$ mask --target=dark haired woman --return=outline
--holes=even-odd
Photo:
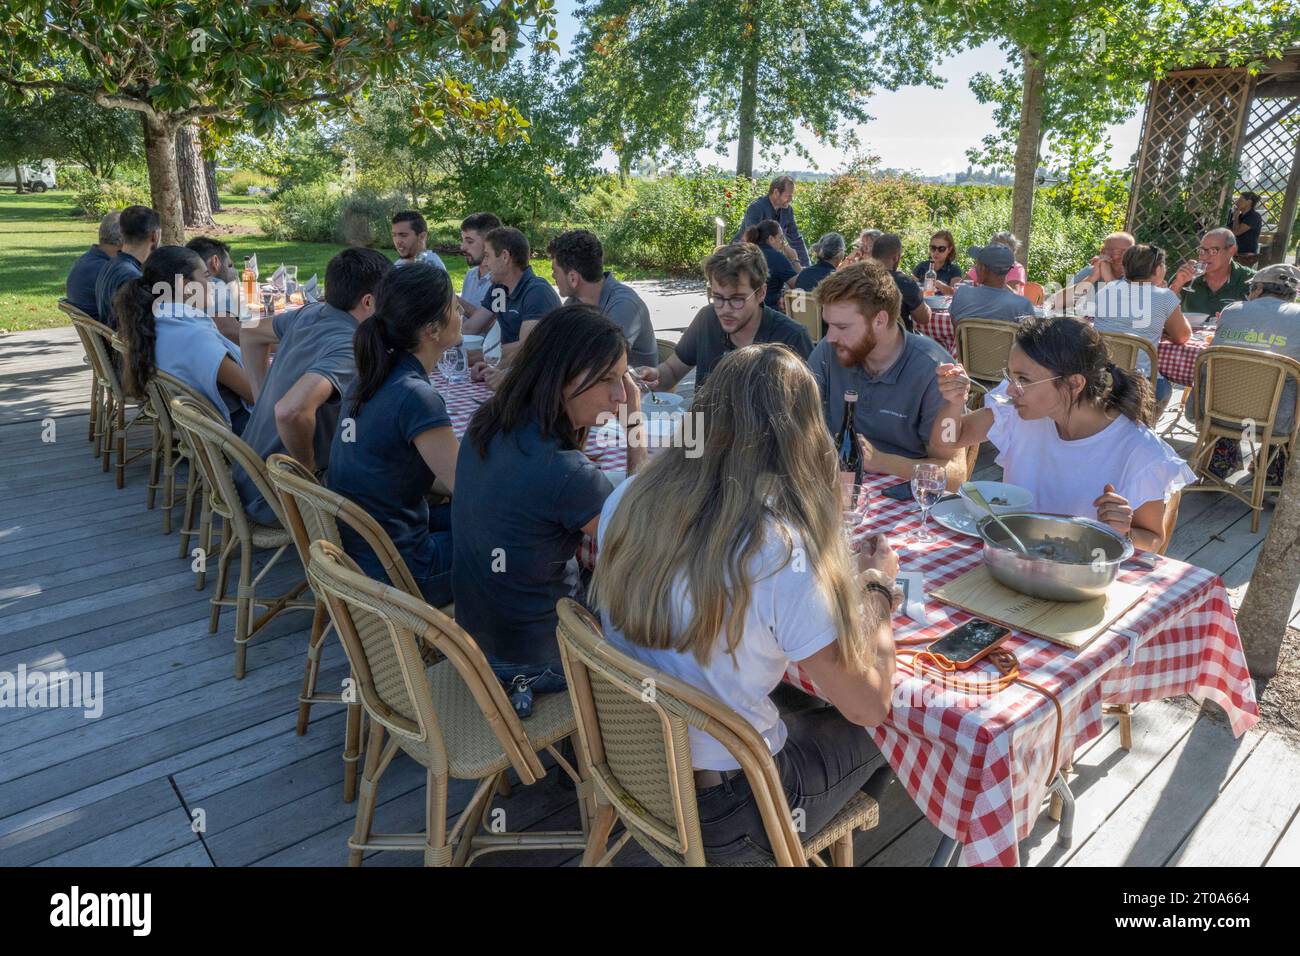
[[[595,307],[575,303],[549,312],[525,341],[492,398],[477,411],[465,436],[466,447],[458,461],[451,515],[456,532],[452,573],[457,620],[477,641],[506,687],[521,677],[536,694],[558,691],[566,687],[556,640],[556,603],[561,597],[585,598],[585,589],[575,554],[584,534],[594,534],[603,503],[614,488],[583,451],[588,430],[628,407],[628,414],[640,408],[638,388],[627,372],[626,342],[620,330]],[[644,459],[644,446],[628,449],[628,469],[633,472]]]
[[[913,275],[919,283],[924,284],[926,272],[933,267],[937,277],[935,293],[942,295],[953,295],[953,285],[961,279],[962,271],[955,261],[956,250],[954,237],[949,230],[938,230],[929,239],[929,258],[917,263],[913,270]]]
[[[147,257],[140,277],[120,287],[114,301],[119,333],[128,348],[123,370],[125,387],[129,393],[140,394],[157,369],[167,372],[208,398],[235,434],[240,434],[248,420],[254,392],[242,365],[240,348],[220,333],[206,311],[212,290],[210,273],[199,254],[183,246],[161,246]]]
[[[784,312],[783,292],[785,288],[793,286],[800,270],[799,261],[788,258],[783,252],[785,238],[781,226],[774,220],[764,220],[746,230],[743,241],[757,245],[763,253],[768,267],[767,289],[763,303],[768,307]]]
[[[428,379],[444,350],[460,340],[461,321],[447,272],[426,263],[415,263],[389,273],[378,287],[375,313],[359,325],[353,339],[358,375],[345,404],[330,451],[327,486],[362,506],[388,533],[429,603],[439,607],[451,603],[451,535],[445,508],[432,513],[425,497],[436,475],[448,488],[453,486],[459,447],[444,400]],[[360,538],[341,525],[340,534],[346,550],[370,576],[387,581],[378,559]]]
[[[1158,552],[1164,544],[1165,509],[1170,497],[1196,477],[1177,453],[1152,431],[1152,398],[1149,380],[1111,364],[1104,342],[1090,325],[1070,317],[1026,320],[1019,327],[1007,361],[1006,380],[992,394],[1010,396],[1011,404],[993,402],[976,412],[965,412],[969,389],[961,365],[941,364],[936,370],[945,403],[935,420],[930,443],[931,454],[948,455],[988,439],[997,447],[1005,479],[1034,493],[1034,511],[1096,518],[1129,537],[1137,548]],[[951,422],[959,424],[954,438]]]

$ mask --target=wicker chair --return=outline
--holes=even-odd
[[[362,508],[343,496],[322,486],[304,466],[291,456],[278,453],[267,458],[268,477],[278,493],[288,527],[306,571],[310,562],[310,542],[322,539],[339,548],[343,548],[337,525],[340,520],[367,542],[379,560],[391,585],[419,600],[424,600],[419,587],[402,557],[383,528]],[[328,630],[328,613],[323,599],[318,593],[295,732],[301,736],[307,731],[312,703],[345,703],[340,695],[319,693],[317,689],[321,649]],[[359,702],[349,703],[345,752],[345,802],[351,802],[355,794],[357,754],[360,740],[362,711]],[[454,618],[454,604],[439,609],[447,618]],[[437,654],[430,645],[428,653]]]
[[[1042,285],[1036,282],[1030,281],[1026,281],[1022,291],[1022,295],[1030,300],[1033,305],[1038,306],[1042,305],[1045,299],[1045,291]]]
[[[293,543],[281,512],[279,500],[269,483],[263,461],[214,414],[189,398],[180,397],[171,401],[172,418],[188,435],[206,485],[208,505],[201,531],[203,554],[211,555],[212,534],[210,513],[222,517],[221,550],[216,591],[211,600],[210,633],[216,633],[222,607],[236,607],[235,642],[235,679],[244,678],[247,642],[285,608],[315,609],[315,602],[296,600],[307,587],[305,579],[279,598],[257,599],[256,587]],[[236,464],[246,471],[275,513],[280,525],[271,527],[254,522],[245,512],[231,473]],[[240,552],[240,577],[235,597],[226,597],[229,565],[237,546]],[[253,576],[253,557],[256,550],[274,550],[270,559],[257,575]],[[254,620],[253,609],[265,606],[266,611]]]
[[[1146,374],[1149,378],[1153,393],[1158,379],[1158,353],[1156,347],[1147,339],[1133,333],[1109,332],[1101,332],[1100,335],[1107,348],[1111,361],[1117,366],[1127,371],[1138,372],[1139,355],[1146,354],[1149,360],[1149,370]]]
[[[783,294],[786,314],[805,328],[814,344],[822,338],[822,324],[819,300],[816,293],[798,289],[786,289]]]
[[[102,459],[102,470],[106,472],[110,469],[110,454],[116,449],[116,485],[119,489],[125,486],[125,466],[129,461],[133,461],[149,450],[140,450],[129,458],[127,444],[130,431],[138,426],[149,425],[155,430],[152,441],[156,441],[156,423],[149,411],[146,396],[127,396],[112,356],[117,352],[125,352],[125,347],[110,328],[84,315],[73,317],[73,322],[85,345],[89,343],[92,372],[99,383],[103,400],[96,414],[96,448]],[[139,409],[129,420],[126,415],[127,405],[136,405]]]
[[[58,308],[69,316],[84,350],[86,363],[91,369],[91,389],[88,419],[88,440],[96,444],[95,457],[100,458],[102,437],[101,426],[101,411],[105,402],[105,391],[102,378],[97,369],[97,359],[95,346],[89,337],[89,333],[83,326],[84,322],[96,321],[64,298],[58,301]]]
[[[1184,491],[1213,491],[1231,494],[1252,509],[1252,533],[1258,532],[1265,493],[1280,491],[1281,485],[1268,485],[1267,474],[1270,465],[1282,453],[1295,454],[1300,415],[1296,416],[1290,435],[1274,435],[1286,381],[1293,380],[1300,392],[1300,362],[1288,357],[1241,347],[1215,345],[1198,354],[1192,380],[1199,383],[1196,399],[1201,407],[1196,443],[1189,460],[1200,481],[1186,487]],[[1213,475],[1207,468],[1219,438],[1237,442],[1248,436],[1252,444],[1253,477],[1248,492]]]
[[[311,544],[309,570],[313,589],[327,601],[329,614],[356,675],[360,699],[371,721],[353,836],[349,841],[349,866],[360,866],[366,850],[422,850],[426,866],[467,865],[484,853],[525,849],[582,849],[587,847],[585,801],[590,785],[555,749],[553,744],[574,733],[576,723],[566,694],[539,694],[531,717],[519,720],[481,650],[457,624],[421,600],[369,578],[336,546],[322,539]],[[538,754],[545,749],[577,784],[584,821],[583,831],[506,833],[480,832],[503,775],[513,767],[524,785],[531,785],[546,775]],[[419,834],[377,834],[372,831],[378,784],[399,748],[426,769],[426,830]],[[451,831],[447,831],[448,785],[451,778],[479,781],[476,790]],[[426,668],[420,647],[429,643],[445,658]]]
[[[864,793],[858,793],[828,825],[801,843],[772,758],[764,741],[747,721],[708,694],[639,663],[608,645],[592,615],[571,599],[564,599],[557,604],[559,646],[578,723],[578,739],[594,783],[596,808],[583,865],[607,865],[631,836],[660,863],[671,866],[705,866],[688,732],[690,726],[712,734],[741,765],[756,800],[777,866],[825,865],[820,852],[829,849],[834,865],[853,866],[853,832],[872,828],[878,823],[878,804]],[[621,818],[627,830],[612,848],[606,848],[614,822]]]
[[[987,388],[996,386],[1000,382],[1016,332],[1016,325],[1007,321],[978,318],[965,318],[956,323],[956,359],[964,368],[971,379]],[[982,402],[982,392],[977,389],[971,391],[970,408],[980,407],[976,402]]]

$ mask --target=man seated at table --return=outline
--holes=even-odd
[[[1263,267],[1250,278],[1248,295],[1245,301],[1230,304],[1222,311],[1210,350],[1225,346],[1254,349],[1286,356],[1300,361],[1300,304],[1296,300],[1300,290],[1300,268],[1285,263]],[[1220,440],[1208,467],[1211,472],[1224,477],[1241,466],[1240,446],[1236,441]],[[1273,435],[1288,435],[1293,427],[1297,410],[1297,387],[1290,377],[1285,383]],[[1268,476],[1270,483],[1280,483],[1285,466],[1285,453],[1273,463]],[[1194,422],[1199,420],[1201,406],[1194,389],[1186,405],[1188,417]]]
[[[157,213],[149,207],[134,204],[122,210],[119,218],[122,246],[114,257],[102,268],[96,281],[95,294],[99,321],[116,330],[117,324],[113,306],[117,291],[127,282],[139,278],[143,270],[143,263],[161,243],[161,222]]]
[[[491,273],[484,264],[485,238],[491,231],[502,226],[499,217],[489,212],[473,213],[463,220],[461,226],[461,250],[469,267],[466,273],[458,301],[462,314],[467,317],[475,312],[491,288],[493,282]]]
[[[1218,228],[1207,232],[1201,240],[1198,250],[1199,259],[1204,265],[1204,274],[1195,277],[1196,260],[1188,260],[1180,267],[1170,284],[1170,289],[1181,298],[1181,305],[1184,313],[1218,314],[1229,304],[1246,299],[1249,291],[1249,281],[1255,270],[1233,260],[1237,249],[1237,239],[1230,229]]]
[[[873,245],[872,257],[889,271],[899,289],[901,321],[908,332],[914,332],[918,324],[922,328],[928,327],[931,317],[931,310],[925,302],[920,286],[913,277],[897,269],[902,253],[901,239],[897,234],[887,233],[876,238]]]
[[[65,285],[65,296],[69,303],[94,319],[99,320],[98,304],[95,293],[97,279],[102,270],[118,252],[122,243],[118,212],[111,212],[103,217],[99,225],[98,241],[77,259],[69,273]]]
[[[655,365],[658,359],[658,349],[648,307],[633,289],[613,278],[612,273],[603,268],[603,249],[598,238],[588,230],[569,230],[550,240],[547,250],[552,262],[552,273],[565,305],[581,302],[595,306],[621,329],[628,343],[628,363],[634,366]]]
[[[418,211],[406,210],[395,213],[391,220],[391,237],[396,251],[399,257],[394,264],[395,268],[414,262],[426,262],[447,272],[446,266],[438,254],[427,248],[428,232],[426,221]]]
[[[964,283],[956,288],[948,310],[954,325],[964,318],[981,318],[1017,322],[1024,316],[1034,314],[1034,306],[1029,299],[1012,291],[1007,286],[1008,276],[1015,263],[1011,249],[999,242],[985,246],[968,248],[968,254],[974,259],[977,284]]]
[[[1099,253],[1072,277],[1071,287],[1083,284],[1094,286],[1119,279],[1124,277],[1123,259],[1124,253],[1136,243],[1134,236],[1127,232],[1113,232],[1105,237]]]
[[[946,350],[929,337],[905,331],[899,318],[900,294],[892,277],[880,263],[868,262],[842,268],[822,282],[818,291],[827,332],[807,360],[821,392],[827,427],[834,434],[841,424],[845,391],[857,391],[855,426],[868,445],[864,468],[910,480],[917,463],[932,462],[946,467],[949,487],[955,489],[966,477],[965,457],[932,457],[927,448],[936,415],[944,403],[934,369],[953,360]]]
[[[342,400],[357,374],[353,343],[358,324],[374,313],[377,288],[393,264],[376,250],[354,247],[338,253],[328,262],[325,278],[325,300],[241,327],[241,351],[255,396],[254,411],[241,437],[262,459],[283,451],[317,474],[326,469]],[[275,524],[274,513],[245,472],[236,466],[234,477],[249,516],[258,523]],[[279,342],[274,362],[267,368],[268,347]]]
[[[208,312],[220,332],[233,342],[239,343],[240,321],[240,297],[239,276],[234,267],[230,249],[226,243],[210,237],[198,236],[186,243],[187,248],[197,252],[204,262],[211,277],[211,291]]]
[[[468,334],[486,334],[495,321],[500,323],[503,367],[508,364],[513,355],[542,318],[561,304],[557,293],[544,278],[536,275],[528,263],[531,252],[528,240],[519,230],[509,227],[499,227],[486,234],[484,263],[493,278],[493,284],[475,311],[464,322],[463,331]]]
[[[656,390],[670,391],[694,368],[696,389],[700,388],[712,370],[727,353],[750,344],[772,342],[785,344],[806,360],[813,350],[809,334],[800,324],[762,303],[767,286],[767,263],[759,247],[749,243],[735,243],[718,249],[705,260],[704,269],[708,283],[709,304],[699,311],[667,360],[655,366],[645,366],[635,369],[642,380]]]

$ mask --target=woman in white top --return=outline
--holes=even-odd
[[[236,434],[242,433],[254,401],[251,386],[244,370],[239,347],[221,334],[206,310],[213,288],[208,268],[198,253],[183,246],[161,246],[147,257],[141,277],[121,287],[114,302],[121,335],[128,347],[123,380],[128,391],[138,394],[159,368],[206,396]]]
[[[1196,477],[1177,453],[1151,430],[1152,400],[1148,379],[1114,366],[1096,329],[1071,317],[1028,320],[1020,325],[1008,358],[1005,381],[993,393],[1010,395],[1013,404],[992,403],[976,412],[965,412],[970,388],[961,365],[943,364],[935,369],[946,405],[938,412],[929,446],[935,454],[947,456],[988,439],[997,447],[1005,481],[1028,489],[1034,496],[1033,511],[1095,518],[1130,538],[1137,548],[1155,552],[1163,548],[1165,508],[1171,496]]]
[[[882,537],[853,555],[840,527],[837,458],[823,421],[817,385],[804,362],[784,346],[769,344],[739,348],[720,362],[691,405],[704,430],[701,455],[690,457],[682,446],[665,449],[606,500],[598,526],[599,558],[589,594],[610,642],[623,651],[720,699],[750,722],[769,744],[792,810],[802,811],[806,834],[818,831],[885,763],[865,730],[887,718],[895,664],[890,616],[898,560]],[[716,739],[692,728],[691,747],[706,855],[712,863],[770,860],[770,845],[740,766]],[[782,716],[770,697],[792,661],[798,661],[832,704]]]
[[[1162,336],[1177,344],[1185,343],[1191,336],[1191,327],[1181,311],[1179,297],[1164,285],[1166,270],[1166,252],[1158,246],[1151,244],[1136,244],[1123,254],[1124,277],[1096,288],[1093,306],[1094,326],[1098,331],[1134,334],[1146,339],[1157,347]],[[1172,393],[1172,385],[1162,376],[1158,376],[1155,397],[1157,404],[1165,405]],[[1150,358],[1144,353],[1138,355],[1138,370],[1150,376]]]

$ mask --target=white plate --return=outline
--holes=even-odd
[[[947,310],[950,304],[949,297],[937,295],[925,296],[925,302],[931,309],[940,310]]]
[[[1191,327],[1199,327],[1207,324],[1211,317],[1210,313],[1188,312],[1183,312],[1184,315]]]
[[[1033,494],[1026,489],[1004,482],[977,481],[970,482],[991,505],[995,513],[1002,514],[1023,511],[1029,508],[1033,502]],[[959,489],[959,493],[973,518],[982,517],[986,512],[973,502],[967,501],[964,490]],[[1006,499],[1007,504],[992,504],[994,497]]]
[[[683,396],[670,392],[654,392],[641,395],[641,411],[647,415],[654,415],[672,413],[681,409],[684,404]]]
[[[936,523],[950,531],[963,535],[971,536],[976,538],[980,537],[976,525],[976,520],[966,509],[964,499],[954,497],[939,502],[930,509],[930,518]]]

